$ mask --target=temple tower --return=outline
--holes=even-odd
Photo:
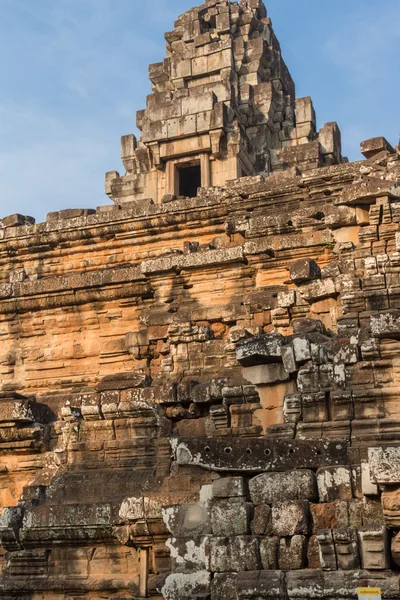
[[[226,0],[212,0],[179,16],[173,30],[165,35],[167,46],[166,58],[161,62],[150,65],[149,74],[153,91],[147,98],[145,109],[138,111],[136,124],[141,133],[139,142],[133,134],[122,136],[121,154],[126,173],[122,177],[115,170],[106,174],[106,193],[117,204],[151,198],[157,204],[175,197],[195,197],[199,187],[222,186],[228,181],[251,175],[267,175],[274,171],[295,167],[301,171],[342,162],[340,132],[336,123],[328,123],[317,133],[315,111],[310,97],[296,99],[294,82],[282,57],[280,46],[262,0],[243,0],[239,3]]]

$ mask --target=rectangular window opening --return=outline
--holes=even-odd
[[[190,197],[197,197],[197,190],[201,185],[201,168],[199,163],[186,163],[179,166],[177,170],[177,174],[179,179],[179,196]]]

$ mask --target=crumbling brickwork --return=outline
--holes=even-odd
[[[400,409],[399,405],[400,275],[400,152],[381,137],[361,143],[364,160],[350,164],[341,157],[339,129],[330,123],[317,134],[310,100],[295,101],[294,89],[262,2],[219,0],[185,13],[167,36],[168,58],[149,70],[155,90],[141,116],[142,141],[123,137],[124,177],[107,175],[107,190],[115,203],[92,210],[64,210],[49,214],[45,223],[17,214],[2,218],[0,230],[0,506],[0,597],[9,600],[109,600],[147,598],[171,600],[354,599],[360,586],[381,587],[383,599],[400,598]],[[185,103],[189,116],[204,114],[205,128],[188,133],[179,113]],[[181,197],[168,184],[190,186],[198,181],[197,160],[202,178],[194,196]],[[193,169],[187,179],[176,181],[178,169]]]

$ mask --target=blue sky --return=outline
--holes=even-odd
[[[95,207],[109,202],[104,193],[104,173],[109,170],[122,170],[119,155],[119,136],[135,131],[135,111],[144,107],[146,94],[150,91],[146,66],[165,57],[163,32],[172,29],[174,18],[194,5],[193,0],[153,0],[147,3],[136,0],[0,0],[1,17],[0,26],[0,217],[15,212],[32,215],[40,222],[47,212],[72,207]],[[267,10],[282,46],[283,55],[296,83],[298,97],[312,95],[319,123],[337,120],[342,131],[345,153],[352,161],[359,158],[359,143],[364,139],[382,134],[396,145],[400,131],[399,102],[400,0],[336,0],[332,2],[317,0],[266,0]]]

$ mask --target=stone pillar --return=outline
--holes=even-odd
[[[166,194],[169,194],[177,196],[178,195],[177,190],[178,183],[177,179],[176,166],[173,161],[168,161],[166,167]]]
[[[206,153],[202,155],[201,160],[201,186],[204,187],[210,187],[211,185],[211,178],[210,161],[210,157],[208,153]]]
[[[149,555],[149,548],[140,548],[140,585],[139,583],[140,590],[140,598],[147,598],[147,585],[148,575],[149,567],[148,569]]]

